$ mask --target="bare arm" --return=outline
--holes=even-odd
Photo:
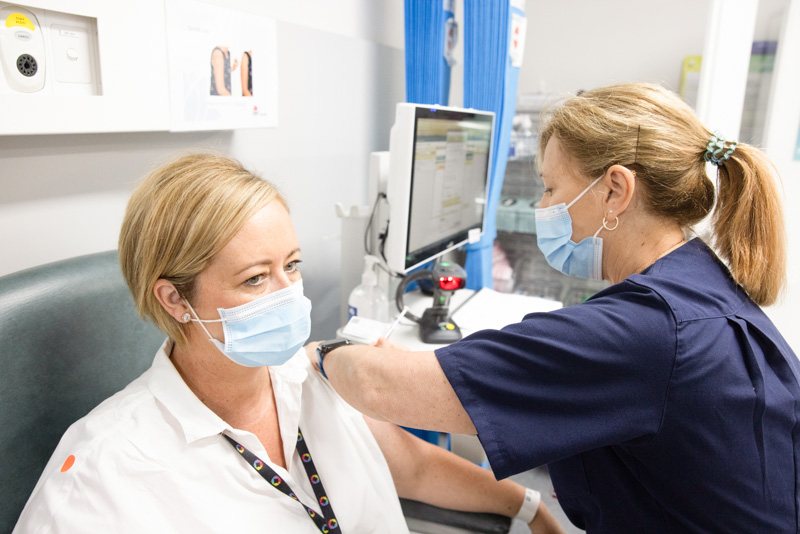
[[[230,95],[230,93],[225,86],[224,79],[224,58],[223,53],[219,50],[215,50],[212,54],[212,62],[215,84],[218,95]]]
[[[241,78],[242,96],[252,96],[252,93],[248,90],[249,64],[249,56],[245,53],[242,57],[241,71],[240,74]]]
[[[497,481],[491,472],[439,447],[420,439],[390,423],[376,421],[365,416],[366,421],[377,441],[388,463],[399,496],[437,506],[454,510],[493,513],[513,518],[520,509],[526,491],[522,486],[510,480]],[[544,503],[540,503],[537,513],[529,527],[534,534],[560,534],[564,532],[552,516]]]
[[[477,434],[476,429],[446,377],[433,352],[412,352],[394,348],[382,348],[358,345],[351,345],[335,349],[326,355],[324,363],[325,372],[334,388],[344,400],[361,412],[375,419],[413,428],[465,434]],[[312,362],[317,362],[316,342],[306,346],[307,353]]]

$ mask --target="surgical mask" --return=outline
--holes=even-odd
[[[304,344],[310,336],[310,318],[311,302],[303,294],[302,279],[289,287],[279,290],[237,307],[228,309],[218,308],[220,319],[212,320],[200,320],[189,303],[185,302],[195,318],[191,320],[199,323],[216,347],[231,360],[245,367],[277,366],[286,363]],[[224,333],[224,343],[212,337],[203,324],[221,321]]]
[[[568,205],[562,203],[545,208],[539,208],[535,210],[535,217],[537,240],[538,247],[546,257],[549,265],[567,275],[594,280],[602,280],[602,260],[603,240],[597,236],[603,227],[602,225],[592,237],[588,237],[577,243],[573,242],[571,238],[573,231],[571,217],[568,210],[574,204],[587,192],[604,177],[600,176],[585,189]]]

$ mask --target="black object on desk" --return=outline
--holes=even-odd
[[[398,286],[395,301],[400,312],[404,309],[403,296],[408,286],[413,282],[432,281],[433,291],[433,306],[426,309],[421,318],[407,312],[406,317],[418,323],[421,340],[426,343],[435,344],[448,344],[460,340],[462,336],[460,329],[452,319],[449,307],[450,298],[453,292],[464,287],[466,280],[466,273],[462,267],[452,262],[441,262],[437,261],[432,269],[416,271],[404,278]]]

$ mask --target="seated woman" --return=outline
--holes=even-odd
[[[155,322],[168,336],[147,372],[67,429],[20,517],[15,532],[157,532],[395,533],[408,533],[397,495],[449,508],[524,517],[533,532],[563,532],[542,503],[536,508],[536,496],[512,481],[496,482],[491,473],[392,425],[367,419],[343,402],[326,381],[312,370],[302,348],[310,333],[310,301],[303,296],[300,250],[285,201],[273,186],[229,159],[207,154],[187,155],[154,171],[133,193],[122,226],[118,248],[123,272],[140,313]]]

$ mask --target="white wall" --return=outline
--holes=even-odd
[[[781,18],[782,25],[775,68],[770,105],[767,115],[765,140],[767,152],[774,161],[782,179],[789,251],[788,258],[788,288],[781,302],[765,310],[799,356],[800,354],[800,278],[800,193],[800,159],[800,151],[795,152],[800,138],[800,44],[800,2],[792,0],[788,12],[784,12]]]
[[[328,0],[305,0],[301,2],[288,2],[284,0],[235,0],[228,2],[217,0],[210,0],[209,3],[239,9],[272,17],[292,24],[339,35],[345,37],[366,40],[374,43],[401,50],[404,42],[403,0],[339,0],[332,2]]]
[[[686,55],[702,55],[709,0],[679,0],[652,2],[637,0],[593,1],[579,0],[527,0],[526,11],[528,22],[524,61],[520,73],[520,93],[540,92],[569,93],[619,82],[640,81],[661,83],[674,90],[679,90],[682,60]]]
[[[137,180],[153,167],[180,152],[211,149],[230,154],[264,176],[276,182],[288,198],[303,253],[305,288],[314,305],[312,338],[331,337],[338,326],[339,222],[334,212],[333,202],[366,203],[368,156],[371,151],[387,149],[395,102],[404,101],[403,1],[341,0],[334,3],[315,0],[299,3],[277,1],[215,0],[216,4],[278,19],[279,127],[271,129],[194,133],[131,133],[0,137],[0,275],[67,257],[115,248],[124,206]]]

